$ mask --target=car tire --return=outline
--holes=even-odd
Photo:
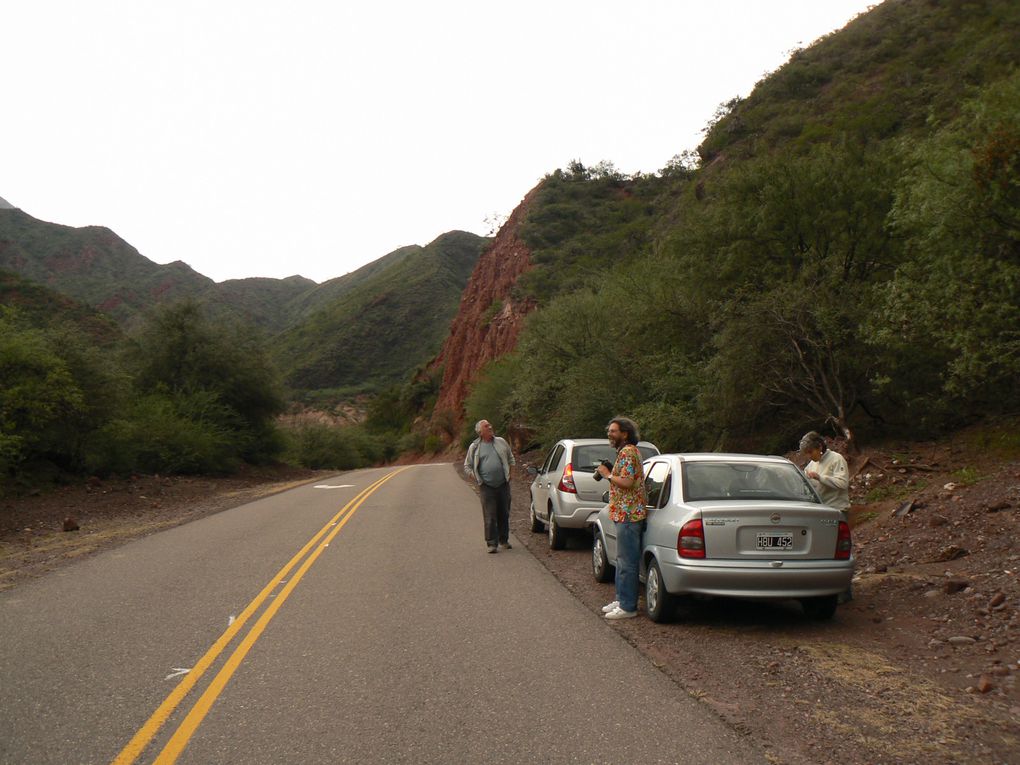
[[[661,623],[669,620],[673,612],[675,601],[674,597],[667,592],[662,577],[661,571],[656,561],[652,559],[649,564],[646,577],[645,588],[645,597],[646,611],[649,618],[656,623]]]
[[[592,559],[592,569],[595,580],[600,583],[607,583],[613,580],[614,576],[614,568],[609,562],[607,557],[605,544],[602,535],[599,531],[595,530],[593,536]]]
[[[555,514],[552,508],[550,508],[547,525],[549,546],[551,550],[560,550],[564,549],[566,540],[565,533],[556,522],[555,518]]]
[[[535,511],[534,503],[532,501],[530,508],[530,530],[534,533],[540,533],[545,531],[545,525],[537,518]]]
[[[813,619],[821,621],[830,619],[834,616],[837,605],[837,595],[806,598],[800,602],[806,615]]]

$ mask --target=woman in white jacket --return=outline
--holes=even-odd
[[[840,510],[844,520],[849,520],[848,514],[850,505],[849,494],[849,471],[845,458],[837,452],[828,449],[823,437],[814,430],[804,435],[800,442],[800,451],[811,459],[803,471],[825,505]],[[852,600],[852,586],[839,595],[838,602],[845,603]]]
[[[804,435],[800,442],[800,451],[810,459],[804,471],[823,503],[842,512],[846,521],[850,505],[849,492],[849,472],[846,460],[837,452],[828,449],[823,437],[814,430]]]

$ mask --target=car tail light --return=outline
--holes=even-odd
[[[682,558],[704,559],[706,555],[703,525],[700,519],[688,521],[682,528],[678,534],[677,547],[678,554]]]
[[[852,547],[851,535],[848,523],[845,521],[840,521],[838,531],[838,535],[835,554],[835,559],[840,560],[847,560],[850,558]]]
[[[568,493],[576,494],[577,490],[574,481],[572,463],[567,463],[565,467],[560,481],[557,488],[560,491]]]

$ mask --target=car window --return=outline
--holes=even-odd
[[[670,471],[666,478],[661,491],[660,499],[656,506],[658,508],[662,508],[668,503],[672,490],[671,486],[672,480],[672,471]]]
[[[558,459],[558,455],[562,453],[563,449],[562,444],[557,444],[549,453],[542,465],[540,472],[545,473],[551,470],[555,465]]]
[[[646,504],[651,507],[659,507],[663,488],[668,480],[669,470],[669,466],[667,462],[653,462],[647,471],[645,482],[646,496]]]
[[[552,471],[557,469],[561,461],[565,448],[563,444],[558,444],[554,449],[550,457],[547,469],[547,471]]]
[[[593,473],[596,466],[604,459],[614,464],[618,453],[612,446],[607,444],[585,445],[575,446],[571,460],[574,471]]]
[[[660,453],[655,447],[640,445],[637,447],[641,455],[643,461],[647,460],[652,457],[656,456]]]
[[[552,456],[555,451],[555,446],[547,455],[545,459],[540,468],[540,473],[548,472],[549,467]]]
[[[716,500],[758,500],[763,499],[801,501],[820,503],[803,474],[791,463],[701,462],[684,462],[683,467],[683,494],[685,501]]]

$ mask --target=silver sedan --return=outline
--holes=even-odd
[[[824,506],[800,470],[786,458],[754,455],[708,453],[659,455],[644,461],[648,510],[640,570],[648,616],[655,621],[667,620],[679,595],[760,599],[798,599],[808,615],[822,620],[834,616],[838,595],[849,588],[854,567],[850,529],[839,510]],[[594,521],[593,572],[598,581],[611,582],[616,556],[615,526],[604,507]]]

